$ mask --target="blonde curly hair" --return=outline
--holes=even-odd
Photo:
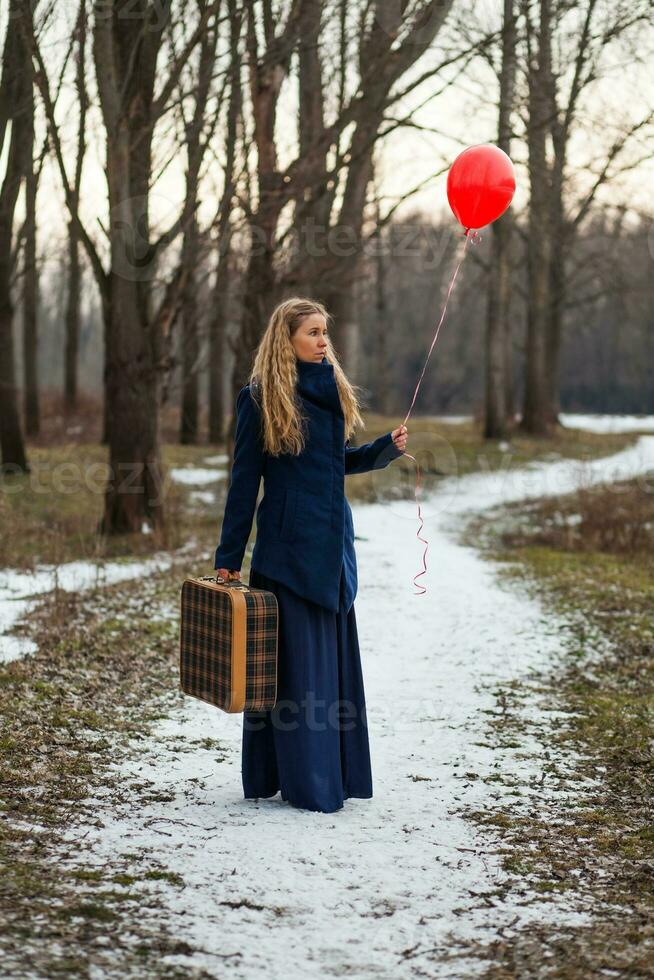
[[[249,379],[252,390],[261,409],[264,451],[274,456],[284,453],[300,454],[305,444],[305,435],[302,425],[301,406],[294,391],[297,379],[296,355],[291,339],[307,315],[321,314],[329,324],[331,318],[324,306],[318,302],[300,297],[292,297],[279,304],[273,312],[257,349]],[[349,439],[358,426],[365,428],[356,391],[362,390],[348,381],[328,335],[326,358],[333,368],[344,418],[345,440]]]

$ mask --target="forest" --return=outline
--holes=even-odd
[[[654,961],[654,272],[654,0],[0,0],[0,977],[10,980],[296,980],[338,976],[367,980],[650,980]],[[450,197],[452,174],[469,157],[501,160],[511,193],[494,219],[464,226]],[[284,449],[304,404],[312,437],[298,460]],[[268,453],[258,452],[254,360],[262,378]],[[481,206],[497,187],[467,187]]]
[[[222,2],[28,3],[10,0],[5,19],[0,131],[4,167],[0,200],[0,431],[4,471],[19,472],[30,466],[25,441],[40,431],[43,398],[65,417],[90,395],[112,471],[100,530],[109,534],[163,523],[163,506],[148,491],[161,484],[160,413],[165,405],[175,410],[178,441],[185,445],[233,438],[233,406],[270,313],[278,299],[305,293],[328,306],[336,350],[373,409],[399,412],[407,404],[432,336],[462,233],[444,210],[443,179],[453,157],[468,143],[493,142],[515,159],[519,190],[515,204],[471,252],[416,409],[424,414],[467,413],[480,420],[485,438],[502,438],[515,427],[534,436],[550,434],[562,410],[648,413],[652,410],[653,221],[642,189],[651,174],[652,109],[646,69],[651,43],[650,3],[507,2],[502,5],[443,2]],[[126,464],[140,468],[134,479],[144,492],[125,497],[116,474]],[[402,147],[421,148],[421,168],[402,160]],[[477,126],[458,126],[458,108]],[[394,167],[401,173],[401,188],[390,179]],[[425,140],[433,159],[425,168]]]

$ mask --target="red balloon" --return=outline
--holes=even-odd
[[[508,155],[496,145],[483,144],[467,148],[458,155],[449,170],[447,182],[447,194],[449,203],[455,216],[466,230],[480,228],[492,222],[502,215],[510,205],[516,186],[514,167]]]

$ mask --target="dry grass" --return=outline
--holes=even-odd
[[[495,692],[502,710],[489,720],[489,743],[519,746],[526,734],[540,743],[536,764],[542,766],[542,783],[526,786],[506,772],[503,777],[523,803],[470,814],[471,819],[492,827],[502,841],[505,867],[512,877],[511,889],[524,893],[526,886],[548,896],[565,890],[568,902],[592,913],[592,926],[554,928],[545,917],[528,930],[517,930],[510,938],[478,952],[495,961],[486,974],[488,978],[559,977],[581,980],[596,976],[650,977],[654,953],[654,836],[651,819],[654,802],[654,561],[651,536],[652,500],[642,479],[550,500],[498,509],[469,525],[465,536],[494,561],[509,561],[503,575],[520,581],[548,605],[564,625],[562,636],[567,652],[555,673],[538,675]],[[534,704],[553,714],[550,723],[526,721]],[[563,795],[549,799],[549,788]],[[573,514],[580,518],[570,525],[567,519]]]
[[[169,873],[156,854],[132,853],[127,843],[105,865],[86,864],[84,832],[71,841],[64,836],[70,825],[97,825],[99,817],[92,795],[101,791],[105,806],[118,805],[128,796],[132,805],[153,798],[148,780],[132,780],[128,786],[111,768],[131,740],[145,737],[153,723],[181,698],[178,680],[178,630],[176,614],[180,583],[194,560],[188,562],[144,579],[80,593],[57,592],[43,598],[23,629],[38,645],[38,653],[0,667],[0,769],[3,775],[0,797],[0,863],[1,975],[11,977],[163,976],[181,980],[189,974],[184,968],[160,963],[163,954],[190,950],[180,937],[167,934],[159,919],[156,880],[164,879],[181,888],[185,883]],[[200,969],[198,977],[213,976]]]
[[[0,522],[12,532],[0,537],[0,565],[31,569],[37,562],[60,563],[77,559],[95,560],[148,555],[156,551],[177,549],[193,537],[207,543],[207,561],[218,544],[227,485],[225,471],[217,472],[215,483],[195,488],[214,492],[215,504],[205,504],[193,498],[194,489],[166,478],[163,490],[166,524],[151,535],[120,535],[103,539],[96,530],[103,511],[108,447],[87,440],[90,434],[100,438],[99,405],[84,405],[78,416],[67,420],[56,411],[60,408],[55,398],[44,413],[43,433],[27,447],[31,473],[0,477]],[[476,471],[509,470],[533,461],[567,457],[592,458],[617,451],[634,441],[634,435],[600,436],[563,429],[551,440],[540,441],[516,435],[507,444],[482,439],[477,421],[453,425],[428,418],[409,419],[409,452],[416,457],[421,470],[421,493],[428,493],[442,478]],[[347,476],[346,493],[351,501],[371,501],[394,497],[414,498],[416,486],[416,466],[409,458],[400,458],[379,472]],[[225,446],[183,446],[170,442],[162,447],[164,469],[193,466],[206,467],[205,459],[225,452]],[[357,444],[368,442],[400,425],[402,419],[370,414],[366,429],[358,434]],[[174,411],[169,408],[164,413],[167,432],[173,433]]]
[[[559,550],[581,552],[596,552],[625,555],[654,554],[654,476],[580,490],[564,497],[540,501],[534,508],[535,519],[529,528],[523,526],[503,534],[503,543],[509,547],[519,547],[523,544],[541,545]]]
[[[31,472],[25,475],[10,475],[0,479],[0,524],[10,532],[0,537],[0,566],[32,569],[37,562],[58,563],[80,559],[95,560],[146,556],[160,550],[175,550],[193,535],[203,533],[210,524],[215,528],[217,516],[197,510],[191,503],[192,489],[166,478],[163,493],[167,523],[150,535],[127,534],[104,537],[96,532],[103,511],[107,450],[104,446],[69,443],[47,448],[31,447],[29,452]],[[163,449],[164,467],[202,465],[202,458],[208,454],[206,448],[172,446]]]
[[[176,698],[176,619],[156,620],[152,614],[158,606],[176,608],[183,574],[206,560],[211,569],[226,489],[224,477],[206,488],[216,492],[214,505],[193,500],[193,488],[171,483],[167,491],[168,529],[165,536],[127,536],[102,540],[95,533],[103,498],[84,478],[106,458],[106,448],[99,445],[99,413],[87,406],[78,419],[62,420],[55,405],[40,437],[29,445],[32,475],[5,478],[0,485],[0,523],[11,531],[0,538],[0,564],[29,568],[42,561],[61,563],[72,559],[145,556],[160,548],[171,549],[198,538],[197,553],[168,572],[77,596],[54,590],[19,629],[38,642],[38,654],[0,667],[0,763],[5,791],[0,802],[0,850],[4,871],[0,884],[0,916],[4,922],[3,965],[8,975],[85,977],[99,975],[185,976],[185,971],[158,965],[162,953],[183,949],[184,944],[156,929],[156,905],[147,893],[148,877],[167,875],[164,867],[144,867],[129,853],[119,854],[110,866],[88,871],[81,856],[52,875],[53,863],[61,856],[71,859],[71,846],[61,838],[68,819],[96,819],[83,808],[93,789],[101,786],[120,800],[121,787],[111,782],[108,767],[126,736],[144,734],[161,709],[157,696]],[[563,431],[546,443],[514,437],[507,445],[483,442],[476,423],[452,426],[425,418],[409,422],[409,449],[435,480],[457,473],[522,464],[535,459],[601,456],[632,443],[634,436],[596,436]],[[625,557],[570,550],[562,563],[554,546],[514,540],[509,553],[539,555],[538,577],[556,565],[556,581],[573,604],[601,595],[607,613],[627,596],[629,609],[644,617],[652,598]],[[606,751],[603,732],[618,731],[608,756],[619,775],[620,752],[628,743],[632,759],[641,759],[637,732],[629,743],[623,727],[645,722],[645,701],[639,701],[637,711],[625,711],[611,689],[586,691],[583,671],[562,691],[585,706],[587,722],[572,733],[581,747],[598,738],[598,750]],[[169,441],[162,450],[166,467],[202,465],[205,458],[224,451],[214,446],[181,447]],[[604,825],[605,854],[627,839],[637,858],[649,843],[643,835],[626,836],[623,830],[636,811],[618,819],[606,807],[612,838]],[[510,844],[518,870],[529,840],[537,842],[528,869],[543,867],[542,883],[559,880],[547,875],[549,857],[530,829],[506,826],[525,835]],[[412,460],[397,460],[390,467],[390,488],[413,495],[415,472]],[[351,499],[369,499],[381,486],[365,474],[348,478],[346,489]],[[400,424],[402,420],[370,416],[358,443],[369,441]],[[629,654],[623,663],[636,673],[612,672],[620,692],[638,683],[644,664]],[[596,802],[582,826],[586,835],[601,826]],[[517,943],[498,953],[501,963],[521,962]],[[164,432],[173,439],[176,423],[173,412],[166,412]],[[76,486],[60,479],[66,468],[82,477]],[[571,591],[569,583],[582,580],[590,592]],[[578,860],[574,839],[568,840],[570,861]],[[634,621],[622,616],[624,636]],[[628,781],[625,794],[634,792],[635,782]],[[607,569],[612,569],[611,587],[607,589]]]

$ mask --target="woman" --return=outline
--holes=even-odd
[[[248,384],[238,394],[233,468],[214,566],[224,579],[239,578],[262,478],[265,490],[257,511],[257,531],[248,585],[276,593],[279,617],[277,702],[270,712],[243,712],[242,777],[245,798],[273,797],[281,789],[282,798],[297,807],[325,812],[341,809],[345,798],[371,798],[372,784],[362,673],[354,607],[357,579],[352,513],[344,491],[344,475],[383,468],[406,451],[407,430],[404,425],[361,447],[349,447],[349,438],[357,425],[363,425],[356,396],[335,355],[328,332],[328,315],[322,304],[294,297],[278,305],[259,344]]]

